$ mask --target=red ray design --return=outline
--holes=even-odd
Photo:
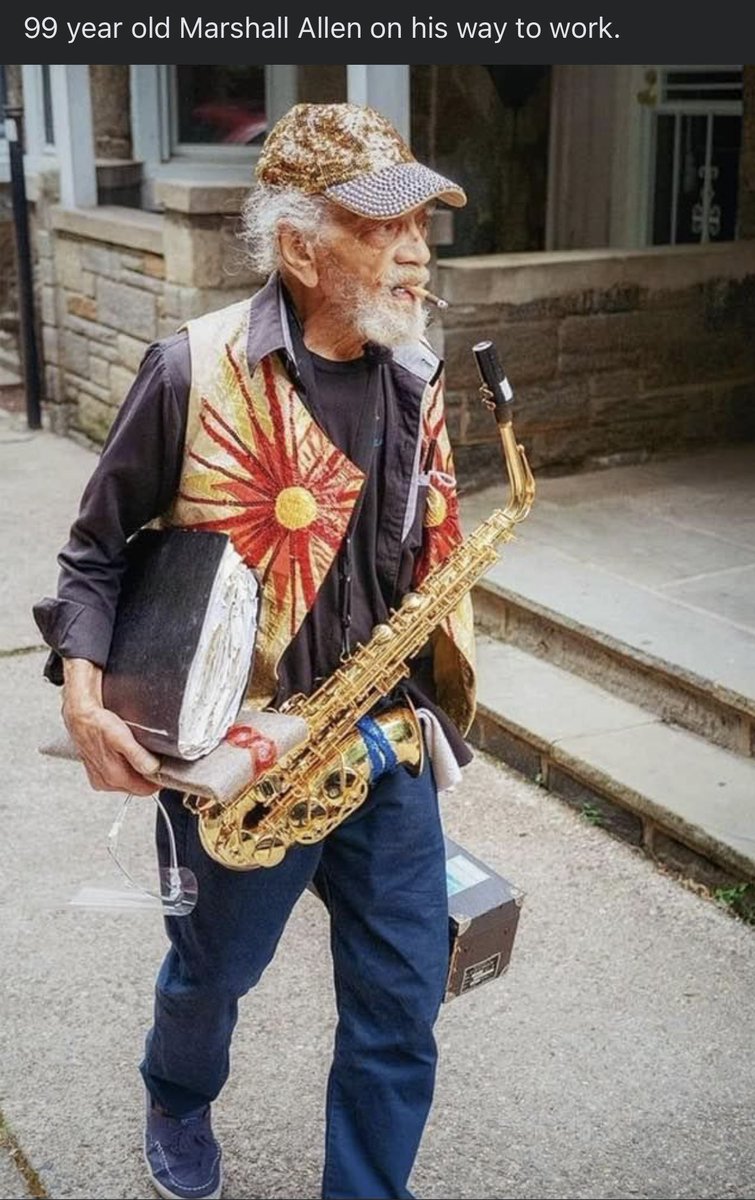
[[[231,402],[241,402],[250,427],[249,443],[240,425],[233,425],[228,406],[223,413],[209,398],[203,398],[200,419],[202,429],[216,450],[190,451],[188,458],[200,468],[209,484],[210,495],[199,495],[190,478],[180,497],[199,506],[205,517],[194,527],[228,532],[243,559],[261,572],[263,581],[270,586],[275,607],[285,617],[292,636],[314,599],[341,541],[363,479],[362,473],[331,443],[308,415],[304,423],[297,414],[298,396],[289,383],[277,377],[270,360],[261,360],[262,384],[267,413],[255,396],[230,344],[224,349],[237,387],[232,391]],[[297,515],[311,503],[314,515],[307,525],[296,524]],[[301,489],[281,498],[286,489]]]
[[[430,502],[433,503],[432,490],[436,493],[435,504],[441,504],[445,510],[442,521],[437,525],[425,525],[422,549],[415,563],[413,584],[418,587],[433,567],[445,559],[462,540],[453,468],[453,459],[445,423],[442,387],[440,380],[435,388],[423,418],[423,440],[422,459],[426,457],[428,447],[435,440],[435,453],[431,468],[432,472]]]

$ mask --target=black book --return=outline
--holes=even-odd
[[[177,529],[139,531],[127,544],[128,564],[122,582],[110,652],[103,678],[103,703],[129,724],[136,739],[154,753],[191,760],[199,758],[217,746],[232,723],[243,701],[251,668],[257,624],[259,589],[256,574],[246,565],[225,533]]]

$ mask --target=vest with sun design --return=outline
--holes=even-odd
[[[169,525],[226,532],[244,561],[258,572],[262,587],[259,627],[249,691],[249,700],[262,709],[275,696],[278,662],[298,631],[338,553],[365,478],[363,473],[326,437],[297,394],[277,354],[265,355],[250,374],[247,353],[250,302],[246,300],[187,323],[191,364],[191,385],[186,439],[179,489],[164,522]],[[427,486],[422,548],[415,565],[414,587],[461,541],[450,445],[444,421],[442,386],[426,385],[422,399],[421,448],[414,461],[425,462],[426,449],[435,439],[435,455],[429,475],[420,479],[414,495]],[[463,733],[467,731],[475,713],[474,641],[471,603],[468,596],[432,635],[436,698]]]

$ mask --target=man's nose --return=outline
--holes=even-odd
[[[410,262],[425,266],[430,259],[431,253],[427,243],[425,229],[416,219],[412,218],[406,221],[401,239],[397,247],[396,257],[399,262]]]

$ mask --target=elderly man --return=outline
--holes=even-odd
[[[436,199],[458,206],[467,200],[459,187],[417,162],[390,123],[370,108],[344,105],[296,105],[273,129],[264,147],[244,216],[245,236],[268,283],[251,299],[200,318],[149,349],[106,443],[63,552],[58,597],[37,604],[34,615],[53,650],[45,672],[64,687],[64,717],[94,788],[150,794],[157,761],[101,702],[101,674],[107,658],[127,538],[158,515],[168,524],[225,531],[263,580],[262,614],[249,693],[259,705],[278,705],[294,692],[311,693],[460,539],[451,456],[443,415],[441,364],[424,340],[429,204]],[[221,1153],[211,1129],[210,1108],[226,1080],[238,1001],[261,977],[301,891],[312,881],[329,910],[338,1020],[327,1094],[327,1131],[322,1193],[326,1197],[408,1197],[407,1183],[432,1100],[436,1060],[433,1032],[449,965],[444,849],[432,762],[428,756],[419,775],[399,766],[375,779],[364,805],[318,844],[294,847],[272,870],[228,871],[206,855],[180,793],[163,792],[185,863],[199,878],[198,904],[190,916],[166,919],[171,946],[157,978],[154,1019],[141,1068],[147,1091],[146,1159],[153,1186],[164,1197],[214,1197],[221,1193]],[[466,599],[416,658],[403,691],[418,704],[438,746],[462,766],[471,756],[462,738],[474,713],[471,612]],[[260,1080],[260,1103],[274,1080]]]

